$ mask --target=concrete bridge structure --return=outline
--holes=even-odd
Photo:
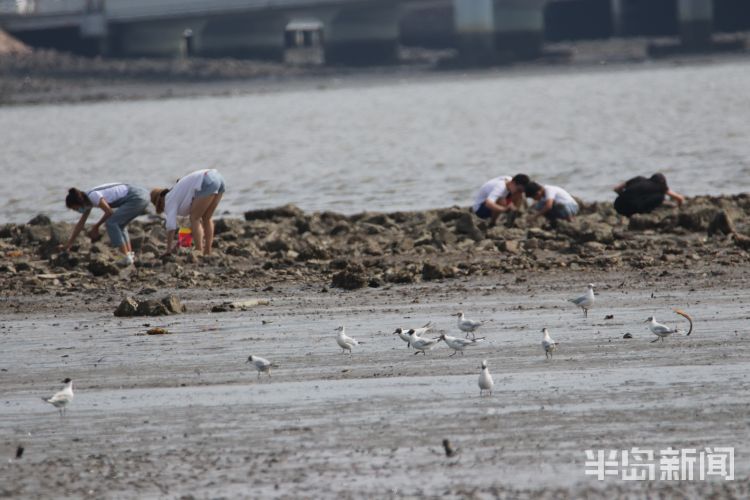
[[[601,37],[640,34],[632,27],[651,22],[656,15],[664,17],[669,29],[644,34],[679,35],[686,46],[699,47],[708,44],[714,31],[717,8],[747,16],[750,29],[750,1],[746,0],[0,0],[0,27],[32,45],[46,45],[75,51],[123,56],[174,56],[188,52],[202,56],[232,56],[282,59],[290,38],[285,35],[290,26],[320,26],[320,38],[327,63],[376,64],[395,60],[406,17],[419,22],[420,13],[439,10],[450,16],[450,26],[443,25],[445,45],[458,48],[461,58],[469,63],[482,64],[502,59],[532,57],[538,53],[560,19],[570,18],[567,27],[589,23]]]

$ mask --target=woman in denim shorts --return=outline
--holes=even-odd
[[[225,180],[216,169],[203,169],[191,173],[179,179],[172,188],[156,188],[151,191],[151,200],[155,207],[157,214],[165,213],[167,236],[167,248],[165,254],[171,253],[175,248],[175,234],[178,216],[190,216],[193,239],[196,250],[207,256],[211,254],[214,235],[213,215],[225,191]]]

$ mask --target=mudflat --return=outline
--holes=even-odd
[[[220,220],[217,254],[209,260],[185,254],[159,259],[157,223],[133,225],[140,256],[138,266],[124,270],[109,267],[114,256],[103,244],[82,241],[76,253],[64,257],[54,252],[55,240],[70,227],[39,218],[31,224],[5,225],[0,232],[4,261],[0,369],[0,477],[0,494],[11,497],[223,498],[230,497],[342,498],[423,496],[537,498],[672,496],[738,498],[748,497],[747,422],[749,322],[746,196],[692,199],[681,209],[666,207],[648,216],[612,222],[611,204],[590,204],[573,224],[537,227],[522,214],[491,229],[455,208],[426,212],[358,215],[304,214],[291,207],[246,213],[245,220]],[[602,481],[586,473],[586,450],[700,450],[734,447],[734,481],[713,474],[699,481],[625,481],[614,475]],[[485,340],[454,357],[443,342],[425,355],[415,355],[393,330],[432,323],[431,335],[460,335],[453,312],[484,322],[476,334]],[[117,317],[112,314],[125,296],[159,298],[170,294],[179,298],[186,311],[168,316]],[[673,308],[684,310],[695,319],[692,335],[676,334],[656,343],[644,322],[648,316],[687,330],[687,322]],[[58,390],[64,377],[74,379],[76,395],[64,418],[39,398]],[[593,282],[598,299],[586,318],[569,300],[578,296]],[[491,396],[480,397],[476,379],[485,358],[496,383]],[[339,324],[363,344],[344,355],[334,340]],[[251,353],[279,365],[260,378],[246,360]],[[559,344],[551,360],[546,359],[541,344],[543,326]],[[458,453],[448,458],[441,443],[446,438]],[[167,329],[168,334],[145,335],[153,326]]]

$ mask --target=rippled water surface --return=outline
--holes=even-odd
[[[741,60],[683,65],[651,64],[614,68],[573,68],[398,77],[370,81],[315,83],[307,90],[291,90],[232,97],[0,108],[0,131],[4,140],[0,157],[4,181],[0,186],[0,220],[22,222],[42,211],[56,218],[75,219],[62,205],[68,186],[84,188],[110,181],[127,181],[148,187],[165,184],[194,169],[210,167],[221,169],[229,184],[222,208],[237,216],[247,209],[293,202],[308,210],[333,210],[351,213],[363,210],[420,209],[470,203],[473,191],[489,177],[525,171],[545,182],[561,185],[586,200],[612,200],[611,186],[629,176],[664,171],[674,189],[690,195],[750,191],[750,91],[750,62]]]

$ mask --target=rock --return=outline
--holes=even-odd
[[[156,316],[169,315],[169,311],[166,305],[160,301],[152,299],[150,299],[143,301],[139,302],[137,308],[137,316]]]
[[[452,268],[444,266],[437,265],[430,262],[424,262],[422,270],[422,279],[427,281],[455,277],[455,272]]]
[[[479,241],[485,238],[476,225],[474,215],[468,212],[462,212],[456,221],[455,230],[456,234],[462,234],[467,236],[475,241]]]
[[[19,272],[29,271],[33,269],[32,268],[29,262],[25,261],[20,261],[15,263],[15,270]]]
[[[519,241],[513,240],[505,240],[500,242],[499,242],[497,246],[499,250],[512,254],[519,254],[521,250]]]
[[[268,252],[275,252],[280,251],[285,252],[289,250],[290,246],[287,241],[280,238],[274,238],[267,241],[262,245],[262,249]]]
[[[214,229],[215,235],[219,235],[227,233],[243,234],[242,224],[240,220],[234,219],[227,219],[223,218],[215,221],[214,224]]]
[[[43,214],[38,214],[38,215],[31,219],[27,224],[33,226],[47,226],[51,224],[51,221],[49,217]]]
[[[254,210],[245,212],[244,217],[246,221],[266,220],[270,220],[278,218],[295,218],[304,216],[303,211],[293,204],[288,204],[283,206],[274,208]]]
[[[59,267],[67,269],[72,269],[78,266],[80,262],[79,258],[66,252],[63,252],[58,255],[50,260],[50,265],[54,267]]]
[[[750,251],[750,237],[740,234],[736,233],[732,236],[736,245],[746,251]]]
[[[161,302],[165,307],[169,313],[178,314],[182,313],[186,311],[186,307],[182,304],[178,298],[172,295],[161,298]]]
[[[137,314],[139,303],[132,297],[126,297],[119,305],[113,314],[118,317],[129,317],[136,316]]]
[[[167,329],[159,327],[154,327],[147,330],[146,334],[149,335],[165,335],[170,333]]]
[[[50,229],[49,224],[45,225],[28,225],[24,226],[24,235],[27,241],[31,243],[42,243],[47,241],[50,237]]]
[[[94,259],[89,262],[88,267],[89,272],[93,275],[98,277],[103,276],[112,275],[114,276],[119,275],[120,271],[118,267],[113,264],[108,263],[100,259]]]
[[[364,287],[368,281],[366,272],[363,266],[359,264],[350,264],[347,268],[333,275],[331,286],[348,290],[352,290]]]
[[[623,336],[624,339],[631,339],[633,338],[632,334],[628,333],[625,333]]]
[[[450,221],[456,220],[464,216],[465,214],[470,213],[465,210],[461,209],[457,207],[452,207],[452,208],[442,212],[440,215],[440,220],[445,223],[452,222]]]
[[[628,226],[630,230],[638,230],[659,229],[661,226],[661,218],[660,218],[653,214],[635,214],[629,218],[629,226]]]
[[[717,234],[722,234],[727,235],[736,233],[736,230],[732,220],[726,210],[722,210],[717,212],[707,229],[708,236],[713,236]]]

